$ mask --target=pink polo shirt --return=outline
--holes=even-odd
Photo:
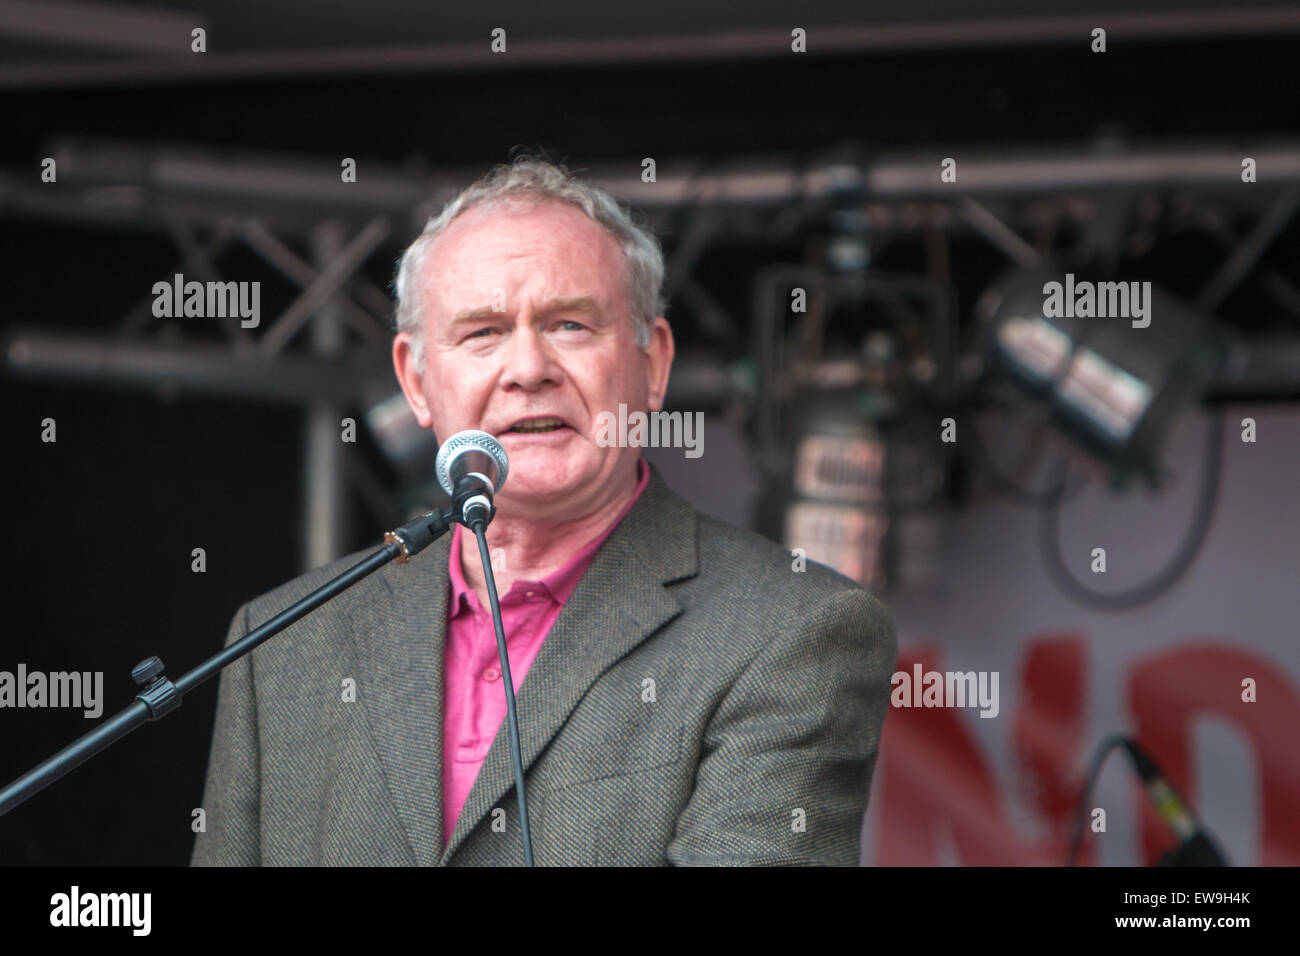
[[[444,666],[444,738],[443,757],[444,847],[449,840],[459,815],[507,711],[491,610],[482,606],[473,590],[466,583],[460,563],[462,527],[455,525],[449,559],[450,590]],[[512,679],[516,694],[564,605],[606,538],[626,515],[648,484],[650,470],[644,460],[638,460],[638,482],[631,500],[609,527],[557,570],[539,581],[516,580],[508,593],[499,597]]]

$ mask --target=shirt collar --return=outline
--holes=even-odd
[[[638,482],[631,498],[619,514],[601,534],[579,550],[559,568],[539,581],[516,583],[538,585],[547,592],[553,601],[563,605],[574,590],[598,549],[631,509],[649,483],[649,467],[644,459],[637,458]],[[449,558],[449,575],[451,587],[451,600],[449,606],[449,620],[469,610],[468,596],[472,591],[465,579],[460,563],[462,527],[459,523],[454,525]]]

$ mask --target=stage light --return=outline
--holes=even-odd
[[[1210,320],[1152,283],[1096,281],[1066,273],[1042,270],[1014,272],[989,289],[976,307],[992,367],[1052,410],[1052,424],[1079,446],[1110,467],[1117,478],[1135,474],[1158,484],[1158,453],[1174,419],[1199,398],[1227,352],[1227,341]]]
[[[372,403],[366,413],[367,423],[385,457],[404,480],[426,482],[432,477],[434,457],[437,450],[437,443],[431,430],[420,426],[402,392],[397,392]]]
[[[856,395],[831,392],[818,395],[803,395],[791,410],[794,428],[791,482],[784,517],[782,540],[792,551],[799,547],[808,559],[831,567],[867,586],[884,585],[884,545],[889,524],[885,508],[885,445],[872,423],[857,409]]]

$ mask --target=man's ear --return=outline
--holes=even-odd
[[[654,412],[662,410],[672,364],[675,353],[675,345],[670,325],[664,317],[656,317],[652,330],[649,343],[644,353],[647,360],[648,410]]]
[[[428,429],[432,424],[432,417],[427,405],[422,388],[423,374],[416,369],[414,343],[409,333],[401,332],[395,337],[393,345],[393,359],[397,380],[420,426]]]

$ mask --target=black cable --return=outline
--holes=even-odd
[[[1181,578],[1194,561],[1204,541],[1217,504],[1221,474],[1224,422],[1221,410],[1213,410],[1208,413],[1206,447],[1201,485],[1191,525],[1175,553],[1162,569],[1140,585],[1126,591],[1110,593],[1094,591],[1075,579],[1065,564],[1061,551],[1060,532],[1060,500],[1048,502],[1042,512],[1040,543],[1044,563],[1049,574],[1060,589],[1075,601],[1086,607],[1108,611],[1129,610],[1147,603],[1166,591]]]
[[[1079,811],[1067,858],[1067,866],[1075,866],[1082,841],[1088,808],[1093,790],[1103,765],[1110,752],[1118,746],[1127,746],[1127,736],[1116,734],[1104,739],[1095,752],[1092,763],[1085,778],[1085,786],[1080,798]]]
[[[507,721],[520,815],[525,864],[528,868],[534,866],[532,847],[514,692],[498,597],[485,532],[487,522],[481,518],[475,518],[471,526],[478,543],[494,624],[507,705]]]
[[[972,435],[971,444],[985,471],[991,478],[996,489],[1018,503],[1029,507],[1040,508],[1056,503],[1065,503],[1076,497],[1089,481],[1087,476],[1067,492],[1068,470],[1062,470],[1061,478],[1052,486],[1044,490],[1026,489],[1004,474],[994,460],[992,455],[979,433],[974,416],[969,421],[969,430]],[[1059,469],[1064,465],[1065,459],[1063,455],[1057,462]]]

